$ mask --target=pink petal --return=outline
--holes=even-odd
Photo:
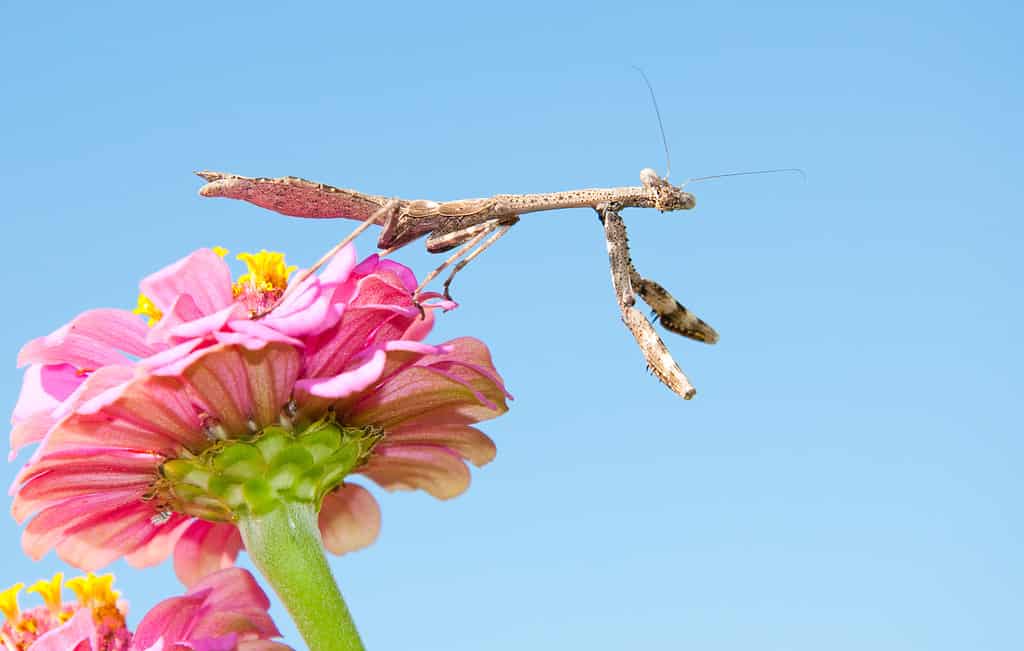
[[[19,422],[13,426],[10,438],[11,448],[8,461],[13,461],[20,449],[27,445],[39,442],[56,422],[55,418],[46,413],[37,413]]]
[[[177,577],[187,586],[192,586],[206,576],[216,571],[232,566],[243,545],[236,526],[226,523],[217,523],[195,520],[180,538],[174,549],[174,567]]]
[[[422,425],[413,423],[402,425],[387,431],[384,443],[389,446],[396,447],[404,445],[423,445],[442,446],[450,449],[479,468],[492,461],[496,455],[496,446],[490,438],[474,427],[458,424],[440,425],[442,424]]]
[[[300,340],[284,333],[283,329],[278,327],[279,322],[266,318],[258,321],[249,319],[233,320],[227,326],[235,333],[247,335],[246,339],[252,340],[251,344],[246,345],[247,348],[254,349],[260,348],[267,343],[275,342],[288,344],[301,349],[304,345]],[[229,333],[218,333],[219,338]]]
[[[141,502],[137,500],[113,511],[95,514],[67,528],[64,533],[65,538],[57,543],[56,550],[58,557],[77,568],[89,571],[95,571],[109,564],[118,558],[134,551],[152,537],[157,526],[151,522],[155,512],[152,505]]]
[[[124,365],[109,365],[100,368],[89,375],[59,407],[54,412],[54,417],[63,418],[77,410],[89,413],[95,413],[103,405],[115,400],[120,393],[135,376],[134,368]]]
[[[132,640],[131,649],[148,649],[161,642],[164,644],[155,648],[173,648],[177,642],[186,640],[203,607],[206,595],[201,593],[169,598],[160,602],[147,612],[140,623]]]
[[[388,259],[382,259],[376,253],[369,256],[353,269],[352,275],[359,277],[374,275],[384,278],[393,285],[404,289],[407,294],[414,291],[418,285],[414,273],[406,266]]]
[[[347,369],[349,362],[369,348],[396,339],[407,330],[412,321],[419,318],[419,312],[412,305],[411,295],[407,292],[389,285],[376,276],[360,279],[356,296],[343,313],[337,325],[307,340],[305,376],[310,377],[326,377],[335,375]]]
[[[162,640],[173,645],[185,645],[195,649],[224,648],[210,643],[227,636],[249,639],[274,637],[280,635],[268,614],[269,601],[249,572],[238,568],[229,568],[213,573],[190,588],[186,595],[167,599],[158,604],[144,616],[137,629],[132,642],[132,649],[145,649]]]
[[[130,382],[106,391],[82,405],[75,412],[59,423],[48,434],[39,451],[49,451],[79,445],[158,450],[170,453],[178,452],[183,448],[198,449],[207,443],[200,418],[189,395],[177,379],[142,375]],[[101,375],[98,371],[90,380]]]
[[[263,640],[256,640],[252,641],[243,641],[238,644],[238,651],[293,651],[292,647],[280,643]]]
[[[198,348],[207,343],[202,340],[196,339],[178,344],[159,353],[139,361],[138,367],[162,375],[173,375],[178,373],[183,359],[187,358]]]
[[[68,499],[54,504],[40,511],[25,528],[22,537],[22,548],[32,559],[38,560],[64,538],[68,529],[92,517],[97,513],[115,513],[126,505],[134,505],[140,503],[136,492],[117,492],[109,491]]]
[[[379,533],[381,521],[381,512],[376,500],[366,489],[356,484],[346,483],[324,498],[319,515],[319,525],[325,547],[334,554],[341,555],[368,546],[375,541]]]
[[[354,425],[376,424],[387,430],[401,424],[469,424],[497,416],[507,410],[505,390],[483,343],[471,338],[461,338],[448,343],[450,352],[426,356],[386,380],[375,391],[366,393],[355,405],[346,409],[346,419]]]
[[[134,551],[125,554],[125,561],[134,568],[145,568],[159,564],[170,557],[182,535],[195,523],[195,519],[178,513],[173,513],[168,521],[154,526],[152,537]]]
[[[247,317],[245,309],[241,304],[231,304],[213,313],[184,322],[176,324],[166,330],[163,336],[171,343],[181,342],[196,338],[203,338],[214,332],[221,330],[229,321]]]
[[[82,496],[107,490],[122,492],[134,491],[139,495],[144,493],[155,477],[155,469],[164,458],[148,453],[137,453],[130,451],[93,448],[65,450],[46,455],[25,467],[15,481],[20,484],[11,512],[19,522],[32,512],[47,505],[78,496]]]
[[[85,376],[72,365],[66,364],[49,365],[33,364],[25,371],[22,387],[12,415],[12,423],[23,421],[40,412],[50,413],[80,385],[84,382]]]
[[[421,489],[439,499],[448,499],[463,493],[469,487],[470,475],[467,467],[455,453],[445,447],[404,445],[396,447],[378,445],[367,464],[357,471],[373,480],[387,490],[410,490]]]
[[[315,396],[338,399],[343,398],[363,390],[375,383],[380,377],[384,369],[387,356],[385,350],[377,349],[363,364],[352,370],[330,377],[298,380],[295,385],[296,390]]]
[[[239,633],[243,638],[250,637],[268,638],[278,636],[279,632],[267,612],[270,606],[270,601],[249,572],[240,568],[234,567],[214,572],[189,589],[189,594],[196,594],[209,591],[206,598],[204,617],[199,620],[190,634],[196,638],[216,637],[230,633]]]
[[[204,313],[198,306],[191,295],[182,295],[177,297],[169,308],[162,310],[163,314],[158,322],[150,330],[147,337],[148,342],[169,342],[172,338],[172,331],[180,325],[203,319]],[[213,313],[213,319],[217,318],[217,313]]]
[[[31,644],[30,651],[77,651],[80,644],[85,643],[84,648],[90,651],[98,651],[100,647],[97,628],[90,609],[81,607],[67,622],[45,633]]]
[[[175,263],[145,278],[140,284],[141,291],[147,295],[160,310],[168,312],[180,295],[189,295],[202,314],[211,314],[231,304],[233,300],[232,291],[232,280],[229,267],[218,255],[209,249],[200,249]]]
[[[58,364],[68,363],[79,369],[94,369],[107,364],[126,363],[125,354],[140,357],[154,354],[158,349],[146,343],[148,329],[137,316],[128,311],[115,309],[95,309],[83,313],[61,328],[47,336],[30,341],[19,353],[19,366],[29,363]]]
[[[288,402],[299,371],[301,359],[299,352],[293,347],[281,344],[270,344],[259,350],[249,350],[243,347],[221,345],[207,349],[182,371],[183,378],[190,387],[193,399],[204,406],[206,411],[230,433],[238,435],[247,432],[250,418],[260,427],[278,422],[281,411]]]

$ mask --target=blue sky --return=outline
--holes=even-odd
[[[1019,5],[944,3],[549,3],[503,4],[204,3],[71,5],[7,4],[0,10],[0,123],[5,263],[0,268],[5,295],[0,401],[12,408],[22,375],[13,362],[19,346],[92,306],[133,306],[138,279],[200,246],[286,250],[292,263],[307,264],[346,233],[352,222],[294,220],[231,201],[199,199],[193,170],[206,168],[257,176],[296,175],[378,194],[439,199],[635,184],[641,167],[664,168],[663,151],[647,91],[632,65],[641,65],[654,83],[673,157],[673,180],[739,170],[800,166],[808,176],[759,176],[694,184],[698,208],[688,214],[625,210],[637,266],[715,326],[722,340],[714,347],[665,336],[700,393],[684,403],[651,378],[616,312],[600,225],[589,210],[530,215],[455,282],[461,308],[442,319],[433,341],[468,333],[487,340],[516,400],[509,414],[485,426],[500,450],[466,495],[445,504],[419,494],[383,495],[384,531],[374,548],[332,562],[369,649],[619,649],[786,650],[1009,649],[1024,646],[1019,619],[1024,600],[1020,347],[1023,130]],[[16,524],[0,518],[0,585],[42,577],[61,567],[52,555],[36,564],[21,556]],[[113,567],[136,616],[178,588],[168,567],[143,572]],[[396,256],[422,274],[437,263],[416,243]],[[281,610],[275,612],[290,644],[302,645]],[[359,241],[369,253],[376,234]]]

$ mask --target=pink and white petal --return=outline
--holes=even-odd
[[[233,301],[231,272],[226,262],[212,250],[204,248],[196,251],[182,259],[147,277],[140,284],[141,291],[162,311],[168,311],[180,295],[190,295],[202,314],[211,314],[229,305]]]
[[[8,457],[8,461],[13,461],[24,446],[40,442],[57,421],[54,417],[46,413],[37,413],[13,425],[10,437],[11,450]]]
[[[174,568],[176,576],[187,586],[193,586],[206,576],[216,571],[233,566],[243,543],[236,527],[227,523],[217,523],[195,520],[181,536],[174,549]]]
[[[410,490],[421,489],[439,499],[449,499],[462,493],[468,488],[470,481],[469,470],[458,455],[445,447],[407,445],[392,447],[383,444],[377,446],[368,463],[356,472],[368,477],[387,490]]]
[[[67,364],[32,364],[26,369],[18,399],[12,414],[11,422],[15,423],[26,420],[39,413],[52,413],[85,379],[85,375],[79,372],[74,366]]]
[[[400,425],[393,429],[387,431],[384,442],[388,445],[396,447],[404,445],[423,445],[442,446],[452,450],[478,467],[485,465],[496,457],[496,447],[493,440],[476,428],[467,425],[455,424],[424,425],[413,423]]]
[[[349,279],[356,266],[356,249],[354,244],[349,244],[336,254],[331,259],[323,268],[316,279],[324,286],[333,286],[342,284]]]
[[[178,323],[167,329],[163,336],[171,343],[179,343],[193,339],[206,337],[224,328],[229,321],[248,317],[245,309],[241,304],[233,303],[213,313],[198,317],[186,322]]]
[[[18,361],[19,366],[29,363],[56,364],[68,363],[80,369],[94,369],[107,364],[126,363],[125,354],[140,357],[153,354],[159,350],[145,342],[149,331],[137,316],[127,310],[109,309],[90,310],[79,315],[70,322],[49,335],[32,340],[21,349]]]
[[[207,346],[209,342],[197,339],[178,344],[152,356],[140,360],[137,365],[140,368],[159,375],[174,375],[180,372],[181,364],[200,347]]]
[[[161,318],[148,332],[147,341],[155,344],[169,342],[172,338],[171,331],[180,325],[199,320],[204,316],[204,312],[199,308],[192,296],[188,295],[179,295],[168,309],[163,309]]]
[[[64,418],[76,411],[91,414],[98,412],[102,406],[114,401],[136,375],[135,371],[132,367],[124,365],[109,365],[100,368],[86,377],[84,381],[74,391],[53,413],[54,417],[58,419]]]
[[[277,322],[265,317],[259,321],[248,319],[233,320],[227,324],[231,331],[245,336],[239,343],[246,341],[252,342],[245,344],[247,348],[254,349],[260,348],[267,343],[275,342],[287,344],[301,349],[304,345],[302,341],[291,336],[283,330],[277,327]],[[230,333],[217,333],[216,335],[221,342],[227,340],[220,338]]]
[[[356,484],[347,483],[330,493],[324,498],[319,515],[319,526],[325,548],[335,554],[340,555],[366,547],[373,543],[378,536],[381,524],[381,511],[375,498],[364,488]]]
[[[81,608],[67,621],[58,627],[43,634],[30,645],[30,651],[97,651],[101,649],[98,630],[93,618],[92,611],[88,608]]]
[[[357,367],[330,377],[322,377],[300,380],[296,382],[295,387],[298,398],[301,404],[303,394],[324,398],[341,399],[362,391],[377,382],[384,370],[387,357],[387,353],[381,349],[377,349],[364,361]]]
[[[293,291],[287,292],[282,303],[261,319],[264,324],[273,329],[291,336],[308,336],[317,334],[336,324],[342,311],[334,309],[335,297],[334,287],[324,283],[322,278],[312,278],[304,281],[301,287]]]

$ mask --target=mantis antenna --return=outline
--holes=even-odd
[[[680,187],[684,187],[689,183],[727,177],[779,173],[798,173],[806,182],[806,174],[802,168],[780,168],[775,169],[748,171],[719,174],[692,178],[686,180]]]
[[[640,66],[633,65],[632,67],[637,70],[642,77],[649,90],[653,105],[655,110],[660,132],[666,155],[666,172],[664,180],[668,180],[671,170],[671,165],[668,145],[659,108],[653,87],[649,79],[643,70]]]

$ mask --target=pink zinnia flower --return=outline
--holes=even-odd
[[[468,461],[480,467],[495,456],[494,442],[471,425],[506,411],[506,391],[483,342],[466,337],[435,346],[421,342],[432,326],[434,309],[452,307],[443,300],[418,306],[411,295],[417,283],[410,269],[374,255],[357,265],[353,247],[347,247],[320,273],[291,288],[281,254],[242,255],[250,271],[235,283],[220,253],[204,248],[143,280],[138,312],[150,317],[150,327],[124,310],[92,310],[50,335],[26,344],[19,363],[30,364],[13,418],[12,447],[41,443],[14,483],[13,516],[20,522],[33,515],[23,534],[23,547],[35,559],[54,547],[61,558],[81,569],[95,570],[122,556],[135,566],[153,565],[173,553],[177,575],[187,584],[233,562],[243,543],[234,523],[239,516],[271,511],[282,501],[309,501],[318,507],[323,545],[336,554],[369,545],[379,533],[380,510],[370,492],[345,478],[358,472],[387,489],[420,489],[446,500],[469,487]]]
[[[24,611],[19,608],[17,596],[24,585],[18,584],[0,593],[0,609],[7,618],[0,630],[0,646],[9,651],[166,651],[189,649],[197,651],[287,651],[290,647],[269,640],[280,635],[267,612],[270,604],[266,596],[248,572],[238,568],[228,568],[210,575],[192,587],[185,595],[164,600],[146,614],[133,634],[126,626],[127,605],[112,588],[113,575],[78,577],[67,581],[66,585],[76,593],[77,602],[65,603],[62,596],[63,574],[57,573],[51,581],[38,581],[29,591],[39,593],[45,605]]]

